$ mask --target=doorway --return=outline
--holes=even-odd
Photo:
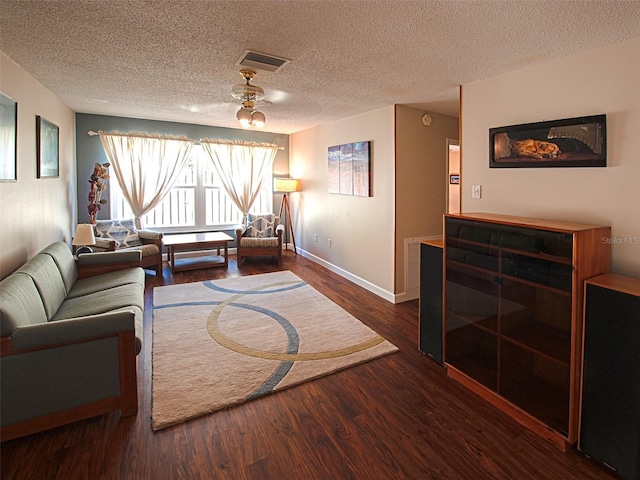
[[[447,139],[447,160],[446,197],[447,213],[458,214],[461,212],[461,181],[460,148],[458,139]]]

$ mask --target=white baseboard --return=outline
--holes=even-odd
[[[329,270],[373,293],[392,303],[395,303],[395,295],[361,278],[314,255],[308,252],[298,248],[298,253],[308,259],[323,266]]]

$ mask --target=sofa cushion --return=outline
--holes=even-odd
[[[265,248],[274,247],[278,247],[278,237],[263,238],[241,237],[240,242],[241,247],[253,248],[258,247],[267,247]]]
[[[13,274],[6,278],[0,282],[0,336],[10,336],[17,327],[47,322],[47,316],[39,293],[31,277],[26,274]]]
[[[65,299],[67,293],[63,278],[56,264],[51,256],[47,254],[38,254],[16,271],[29,275],[33,280],[39,293],[48,319],[51,319]]]
[[[78,279],[67,295],[67,299],[83,296],[109,289],[119,286],[129,284],[135,284],[144,285],[145,279],[144,270],[137,268],[135,269],[127,269],[119,270],[99,275]]]
[[[274,237],[276,215],[272,214],[248,214],[247,219],[247,228],[244,235],[245,237],[260,238]]]
[[[142,245],[135,247],[124,248],[118,249],[119,251],[138,250],[142,252],[142,258],[148,257],[159,254],[160,252],[158,245],[154,244],[142,244]]]
[[[135,306],[143,310],[144,308],[144,289],[142,285],[138,284],[127,284],[103,290],[93,293],[68,299],[62,303],[52,320],[58,320],[104,313],[121,308]]]
[[[68,293],[78,278],[78,275],[73,256],[68,246],[63,242],[55,242],[50,245],[41,251],[40,253],[47,254],[51,256],[56,264],[62,276],[64,283],[67,292]]]
[[[140,239],[133,219],[126,220],[97,220],[95,226],[96,236],[114,240],[116,243],[116,248],[124,248],[136,246],[140,246],[142,243]]]

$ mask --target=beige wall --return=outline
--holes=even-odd
[[[400,296],[399,300],[404,300],[402,294],[406,293],[405,268],[405,239],[438,236],[442,235],[442,224],[446,206],[447,156],[447,138],[458,139],[458,118],[432,113],[433,123],[428,127],[424,126],[421,119],[425,111],[398,105],[396,109],[396,163],[395,167],[396,183],[395,211],[396,219],[396,250],[395,267],[396,271],[395,292]]]
[[[462,202],[464,212],[483,211],[606,225],[611,225],[613,237],[612,252],[612,272],[640,277],[640,67],[638,53],[640,49],[640,36],[634,39],[466,85],[462,94],[462,166],[464,177]],[[488,169],[488,129],[494,127],[598,114],[607,114],[608,160],[607,168],[560,168]],[[472,184],[482,184],[482,199],[471,199]]]
[[[447,138],[458,138],[458,118],[433,113],[433,124],[425,128],[421,120],[424,111],[395,105],[294,134],[290,136],[290,167],[291,175],[302,180],[303,192],[291,196],[297,246],[304,254],[392,302],[405,301],[405,239],[442,235],[442,216],[445,210],[446,184]],[[327,147],[360,140],[372,140],[372,198],[354,197],[327,193]],[[332,240],[332,246],[328,247],[328,239]]]
[[[0,231],[0,278],[6,277],[44,247],[54,241],[63,240],[69,243],[75,227],[76,207],[75,194],[74,113],[32,77],[5,55],[0,52],[0,90],[18,101],[17,182],[0,182],[0,213],[2,220]],[[60,161],[58,178],[36,179],[36,145],[35,118],[37,114],[59,126]]]
[[[387,299],[393,301],[394,254],[394,107],[390,106],[329,124],[296,133],[290,136],[290,174],[301,179],[303,192],[291,195],[292,213],[297,247],[307,256]],[[327,159],[328,147],[358,141],[371,141],[372,197],[360,197],[327,193]],[[332,240],[332,246],[328,247],[328,239]],[[314,235],[319,236],[316,243]]]

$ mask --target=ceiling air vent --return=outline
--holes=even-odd
[[[283,58],[247,50],[243,54],[237,63],[237,65],[273,72],[279,69],[290,62],[290,60]]]

